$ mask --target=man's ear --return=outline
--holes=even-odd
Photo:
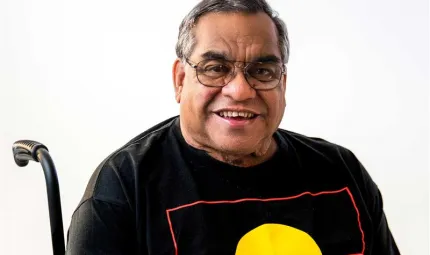
[[[183,86],[185,77],[185,73],[184,66],[181,60],[180,58],[176,59],[173,65],[173,69],[172,71],[173,77],[173,81],[175,93],[175,98],[178,104],[179,103],[180,103]]]
[[[281,83],[282,87],[284,93],[286,92],[287,78],[288,77],[287,73],[284,73],[282,76],[282,82],[281,80],[282,84]]]

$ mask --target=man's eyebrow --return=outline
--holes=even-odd
[[[266,56],[261,56],[254,59],[253,61],[256,62],[275,62],[280,63],[281,61],[282,60],[278,57],[274,55],[264,55]]]
[[[212,59],[229,60],[229,59],[225,53],[214,51],[210,50],[200,55],[204,59]],[[281,61],[281,59],[275,55],[263,55],[265,56],[260,56],[253,59],[253,62],[273,62],[280,63]]]
[[[204,53],[200,56],[204,59],[217,59],[226,60],[228,59],[226,55],[226,54],[219,52],[212,51],[208,51]]]

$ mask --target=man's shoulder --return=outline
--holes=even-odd
[[[325,139],[321,137],[311,136],[285,129],[279,128],[277,132],[283,140],[290,148],[299,152],[311,152],[323,155],[329,155],[333,153],[337,154],[340,153],[348,153],[351,151],[342,145],[336,143],[332,141]]]
[[[291,154],[293,153],[302,165],[311,164],[328,163],[331,165],[335,165],[343,169],[347,168],[351,171],[356,172],[353,170],[358,168],[361,164],[356,156],[348,147],[320,137],[310,136],[285,129],[279,128],[277,132],[285,144]]]
[[[287,153],[295,158],[302,169],[322,178],[329,176],[334,179],[341,180],[351,180],[354,185],[362,192],[368,193],[367,189],[372,189],[372,195],[375,191],[375,185],[365,167],[352,150],[344,146],[319,137],[313,137],[283,129],[278,129],[278,133],[287,145]]]
[[[127,158],[136,162],[142,158],[153,148],[159,145],[174,124],[178,117],[179,116],[175,116],[164,120],[158,123],[144,131],[130,140],[122,146],[109,155],[105,159],[99,166],[99,168],[109,162],[117,165],[121,165],[123,161]]]
[[[145,145],[149,145],[156,142],[174,125],[178,118],[178,116],[174,116],[164,120],[158,123],[139,134],[132,139],[116,151],[120,151],[128,148],[135,145],[140,144]]]
[[[117,201],[109,201],[115,203],[121,203],[127,199],[117,194],[133,194],[134,183],[140,166],[142,161],[146,159],[153,159],[154,151],[160,145],[171,128],[175,123],[177,116],[162,121],[142,132],[114,151],[101,162],[93,172],[88,182],[82,202],[89,198],[97,198],[105,201],[117,197]]]

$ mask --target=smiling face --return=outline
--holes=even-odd
[[[177,101],[180,103],[180,114],[181,130],[187,142],[193,146],[208,151],[208,153],[221,160],[226,161],[230,158],[241,161],[238,165],[252,165],[270,156],[277,148],[272,136],[278,127],[283,117],[285,105],[286,75],[282,74],[278,86],[269,90],[255,90],[251,85],[255,86],[255,80],[244,75],[242,68],[245,64],[239,62],[254,62],[258,61],[277,62],[280,67],[282,63],[276,28],[270,17],[263,13],[250,14],[236,13],[210,13],[201,17],[193,31],[195,36],[196,42],[193,52],[188,58],[188,64],[176,59],[173,70],[173,75]],[[223,87],[209,87],[201,84],[202,76],[197,77],[196,70],[191,66],[208,59],[236,61],[236,71],[229,82]]]

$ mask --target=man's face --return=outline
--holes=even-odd
[[[192,144],[198,147],[227,154],[238,155],[246,155],[267,150],[273,135],[281,121],[284,113],[285,103],[286,75],[282,75],[278,86],[273,89],[262,91],[253,89],[249,84],[241,68],[237,68],[234,77],[223,87],[208,87],[201,84],[196,75],[196,70],[190,65],[177,61],[173,70],[177,100],[180,104],[180,115],[181,127],[185,135]],[[251,14],[229,13],[209,13],[200,18],[194,30],[196,44],[192,53],[188,58],[190,63],[196,64],[205,59],[216,57],[234,61],[253,62],[263,59],[278,59],[281,66],[281,59],[276,28],[270,18],[264,13]],[[249,113],[254,113],[254,118],[235,117],[235,112],[249,117]],[[242,63],[236,63],[238,67]]]

